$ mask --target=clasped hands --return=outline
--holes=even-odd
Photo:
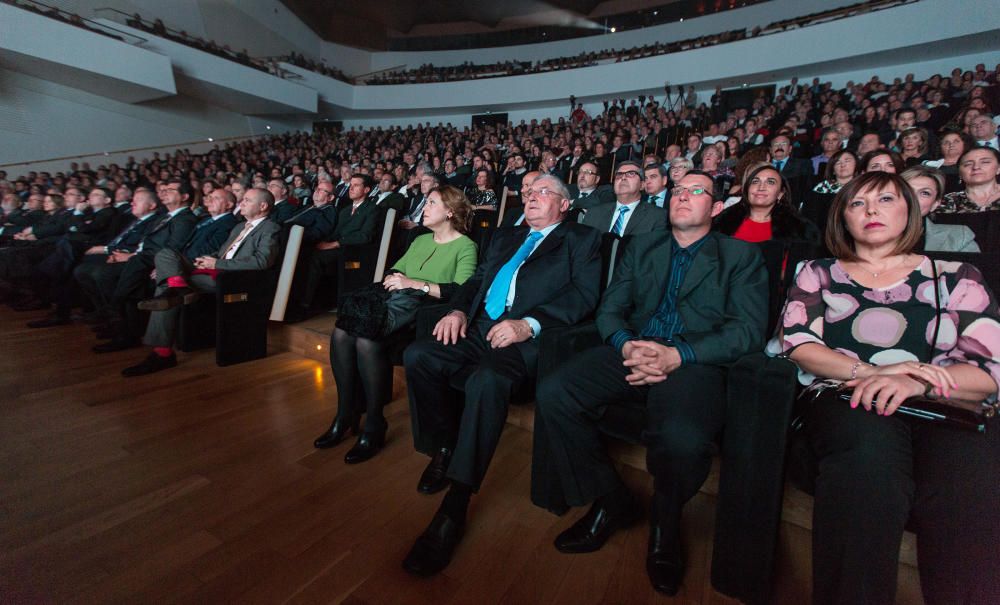
[[[194,266],[198,269],[204,269],[211,270],[215,269],[217,260],[219,260],[214,257],[210,256],[202,256],[194,259]]]
[[[631,373],[625,378],[630,385],[637,386],[650,385],[664,381],[670,373],[680,367],[682,361],[679,353],[676,348],[660,344],[654,341],[642,340],[632,340],[625,343],[622,349],[623,365],[631,369]]]
[[[854,388],[850,404],[853,409],[860,405],[867,411],[875,410],[877,414],[888,416],[895,412],[907,398],[922,395],[927,392],[929,386],[931,395],[949,398],[953,389],[958,389],[958,384],[945,367],[912,361],[880,366],[863,365],[858,367],[857,378],[844,382],[845,386]]]
[[[526,320],[507,319],[496,324],[486,333],[486,338],[494,349],[504,348],[517,343],[526,341],[532,337],[532,329]],[[449,313],[437,323],[432,333],[439,342],[446,345],[457,343],[460,338],[466,337],[468,320],[466,314],[457,310]]]

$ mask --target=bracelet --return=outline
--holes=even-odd
[[[853,380],[857,378],[857,374],[858,368],[862,365],[871,365],[861,361],[857,361],[852,365],[851,369],[851,373],[850,380]]]

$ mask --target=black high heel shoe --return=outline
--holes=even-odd
[[[318,449],[326,449],[334,447],[339,444],[346,438],[349,430],[353,434],[358,435],[360,428],[360,418],[356,418],[349,422],[338,417],[334,421],[328,430],[314,440],[314,447]]]
[[[345,456],[345,463],[350,464],[357,464],[368,460],[375,456],[384,446],[386,431],[383,430],[378,432],[363,432],[358,439],[355,445],[349,450]]]

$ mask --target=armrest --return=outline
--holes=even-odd
[[[788,429],[797,392],[796,369],[793,363],[785,359],[768,357],[761,352],[741,357],[729,370],[727,394],[727,413],[721,451],[721,464],[711,578],[717,590],[748,603],[768,603],[770,594],[773,568],[781,514]]]
[[[576,354],[586,349],[601,345],[602,341],[594,321],[586,321],[571,326],[552,328],[542,331],[539,337],[538,381],[540,381],[554,371],[559,364]]]
[[[441,303],[423,306],[417,311],[416,320],[416,339],[431,339],[433,330],[438,321],[449,311],[449,305]]]
[[[217,291],[222,295],[253,294],[267,294],[273,287],[273,278],[274,274],[271,269],[264,270],[228,271],[220,271],[216,278]]]

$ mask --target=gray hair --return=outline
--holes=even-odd
[[[694,163],[690,160],[682,156],[673,158],[670,162],[670,168],[686,168],[690,170],[694,168]]]
[[[561,199],[570,199],[570,195],[567,187],[564,183],[558,176],[548,174],[537,177],[532,184],[533,187],[542,181],[547,181],[550,185],[550,189],[559,194]]]

